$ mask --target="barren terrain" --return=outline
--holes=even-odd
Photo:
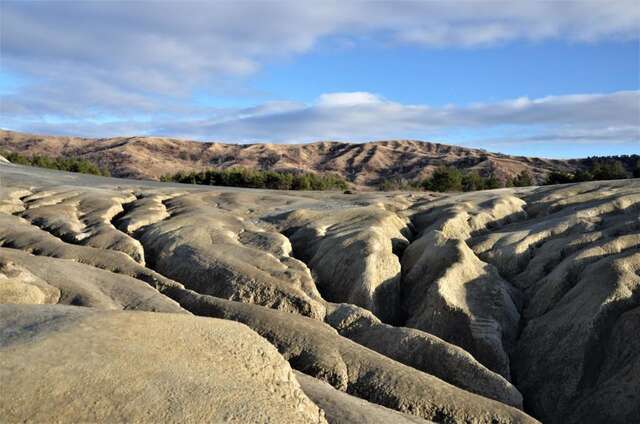
[[[28,155],[41,154],[52,156],[77,157],[90,160],[109,169],[113,176],[120,177],[157,180],[164,175],[181,171],[190,171],[208,168],[226,168],[234,166],[282,171],[289,170],[316,172],[332,172],[338,174],[358,187],[375,187],[389,178],[399,178],[407,180],[420,180],[426,178],[439,166],[454,166],[458,168],[476,171],[482,175],[494,174],[501,179],[511,178],[523,171],[527,171],[536,181],[541,182],[550,171],[573,171],[580,166],[580,160],[555,160],[507,155],[443,144],[408,140],[378,141],[359,144],[338,142],[321,142],[306,144],[238,144],[210,143],[158,137],[123,137],[99,139],[68,137],[43,136],[0,130],[0,149]]]
[[[290,192],[195,186],[88,176],[0,163],[0,378],[3,386],[0,413],[3,422],[123,422],[426,423],[640,423],[640,179],[483,191],[463,194]],[[75,151],[90,158],[107,149],[110,162],[125,158],[130,167],[120,175],[155,178],[165,169],[164,155],[188,155],[176,168],[191,166],[190,153],[209,161],[229,154],[237,164],[278,154],[283,167],[301,162],[338,171],[365,169],[355,180],[366,184],[403,161],[387,153],[421,149],[448,160],[468,160],[470,151],[454,147],[410,142],[384,142],[359,145],[320,143],[308,146],[230,146],[159,139],[114,139],[92,142],[70,138],[62,145],[37,142],[38,152],[61,154]],[[508,163],[540,169],[561,164],[488,155],[478,163]],[[151,147],[159,161],[146,163]]]

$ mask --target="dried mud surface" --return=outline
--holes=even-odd
[[[10,422],[81,421],[373,422],[548,423],[623,423],[640,421],[640,346],[637,335],[640,330],[640,180],[626,180],[486,191],[465,194],[289,192],[178,185],[79,175],[2,163],[0,169],[0,373],[3,383],[0,414]]]

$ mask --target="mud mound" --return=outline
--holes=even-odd
[[[310,401],[300,388],[289,366],[271,345],[244,326],[233,322],[173,314],[98,311],[88,308],[57,306],[17,306],[1,305],[0,309],[2,370],[4,385],[0,403],[3,419],[9,422],[46,422],[54,420],[61,422],[234,422],[241,423],[274,420],[279,422],[314,423],[325,422],[318,407]]]
[[[463,194],[283,192],[140,182],[58,172],[17,166],[0,166],[0,351],[0,373],[9,383],[0,400],[0,415],[12,421],[179,421],[374,422],[525,423],[540,419],[546,423],[640,423],[640,345],[637,336],[640,324],[640,181],[633,180],[496,190]],[[405,149],[404,143],[387,143],[384,148]],[[376,151],[372,156],[381,165],[387,160]],[[81,146],[84,142],[70,138],[68,146]],[[258,156],[261,148],[247,147]]]

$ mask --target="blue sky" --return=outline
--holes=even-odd
[[[640,152],[640,6],[631,1],[411,2],[127,2],[1,2],[0,127],[27,132],[98,137],[126,135],[159,135],[212,141],[293,143],[321,140],[362,141],[386,139],[417,139],[476,147],[512,154],[551,157],[569,157]]]
[[[440,106],[450,103],[465,103],[502,100],[524,96],[537,98],[552,95],[611,92],[638,89],[639,58],[637,41],[589,43],[519,41],[489,48],[443,48],[433,49],[416,46],[402,46],[386,47],[365,43],[357,48],[333,49],[320,43],[317,49],[294,60],[267,65],[253,83],[256,91],[272,94],[286,93],[297,100],[308,102],[325,92],[370,91],[402,103],[425,104]]]

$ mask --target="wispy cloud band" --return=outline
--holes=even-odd
[[[162,135],[231,142],[303,142],[323,140],[365,141],[375,139],[402,138],[444,138],[470,130],[493,134],[493,141],[500,142],[564,141],[595,142],[611,141],[640,145],[640,91],[622,91],[608,94],[586,94],[546,97],[537,99],[521,98],[505,101],[457,106],[433,107],[426,105],[408,105],[388,100],[374,94],[364,92],[323,94],[312,104],[289,102],[270,102],[252,108],[199,110],[200,114],[209,116],[193,119],[176,119],[173,115],[170,119],[116,120],[110,122],[60,123],[32,123],[45,132],[98,136],[132,134]]]

